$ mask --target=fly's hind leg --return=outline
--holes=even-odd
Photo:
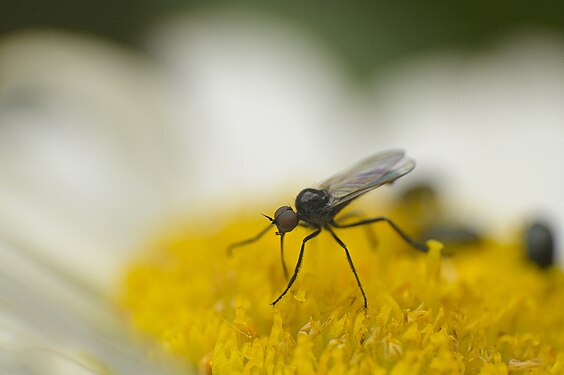
[[[345,223],[352,218],[361,219],[366,216],[357,211],[350,211],[338,217],[334,222],[340,225],[346,225]],[[379,242],[376,233],[371,226],[364,226],[366,236],[371,248],[373,249],[377,248]],[[338,225],[333,225],[336,226]]]
[[[378,217],[369,219],[361,220],[360,221],[348,224],[340,224],[337,222],[333,221],[329,224],[337,228],[348,228],[358,226],[365,225],[377,222],[387,222],[398,235],[407,243],[416,249],[424,252],[428,252],[428,247],[414,240],[409,236],[390,219],[382,216],[383,217]]]

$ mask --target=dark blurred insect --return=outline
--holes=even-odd
[[[288,277],[287,271],[284,260],[283,240],[286,233],[291,231],[299,224],[315,230],[303,239],[295,269],[284,291],[272,304],[273,306],[284,297],[295,281],[301,265],[306,243],[315,237],[324,229],[328,231],[339,245],[343,248],[364,300],[364,307],[367,308],[367,299],[348,249],[344,243],[335,233],[333,228],[349,228],[379,222],[386,222],[398,233],[400,237],[413,247],[421,251],[428,251],[427,246],[416,242],[407,235],[392,221],[388,218],[383,216],[361,220],[351,223],[341,224],[334,217],[353,200],[365,193],[382,185],[392,182],[414,169],[416,163],[411,159],[407,158],[402,150],[390,150],[373,155],[350,168],[322,182],[315,188],[306,188],[297,195],[295,203],[296,213],[290,206],[283,206],[277,209],[273,218],[265,215],[272,223],[253,238],[231,244],[228,248],[228,252],[237,247],[249,244],[259,239],[270,229],[272,225],[276,225],[280,239],[281,256],[284,273]]]
[[[455,252],[464,247],[474,247],[482,241],[482,236],[479,230],[472,225],[468,220],[460,220],[459,214],[447,212],[445,208],[444,199],[433,183],[426,182],[421,182],[412,186],[403,192],[398,200],[396,209],[402,217],[405,217],[407,228],[412,227],[412,235],[421,242],[432,238],[444,244],[443,254],[449,254]]]
[[[554,240],[552,232],[549,226],[541,222],[536,221],[528,226],[525,231],[525,238],[524,238],[526,254],[529,260],[530,260],[542,268],[550,267],[554,261]]]

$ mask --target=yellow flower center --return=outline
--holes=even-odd
[[[379,243],[372,249],[363,228],[338,230],[338,234],[347,245],[368,299],[368,310],[362,308],[363,300],[343,250],[327,232],[307,243],[302,267],[293,287],[274,308],[271,304],[287,285],[280,261],[279,238],[272,234],[249,246],[235,249],[231,257],[226,255],[227,244],[257,234],[267,223],[262,219],[239,218],[224,227],[171,233],[151,245],[149,255],[129,269],[123,301],[136,328],[152,336],[168,351],[207,372],[218,374],[298,374],[387,373],[399,374],[506,373],[511,370],[564,372],[564,276],[558,269],[541,270],[525,261],[519,244],[510,245],[487,241],[469,246],[449,257],[441,256],[441,244],[429,243],[431,251],[426,254],[411,249],[385,225],[375,226]],[[300,227],[285,237],[285,257],[290,273],[294,268],[301,241],[310,231]]]

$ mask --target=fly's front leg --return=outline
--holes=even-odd
[[[281,253],[280,251],[281,257],[281,261],[284,275],[286,280],[288,280],[288,272],[285,261],[284,254],[284,239],[285,233],[281,233],[280,236],[280,245]]]
[[[273,224],[269,224],[268,227],[265,228],[258,233],[258,234],[251,238],[233,243],[227,246],[226,252],[230,257],[232,254],[233,249],[247,245],[257,241],[265,234],[269,231]]]
[[[287,286],[280,296],[272,303],[273,306],[281,300],[286,294],[289,290],[293,284],[296,278],[300,268],[303,258],[304,251],[306,242],[317,236],[320,233],[321,229],[317,229],[316,231],[310,234],[303,239],[296,266],[295,267],[294,272],[292,276],[289,281]]]

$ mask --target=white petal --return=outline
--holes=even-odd
[[[49,32],[15,34],[0,42],[0,75],[4,78],[0,93],[0,237],[20,243],[54,260],[77,278],[103,289],[111,288],[130,250],[142,239],[140,235],[160,222],[169,206],[166,183],[168,150],[167,143],[169,137],[161,87],[155,71],[139,58],[100,41]]]
[[[3,260],[0,264],[0,372],[19,374],[173,374],[180,369],[177,364],[172,364],[152,348],[152,362],[148,358],[149,348],[141,346],[139,337],[136,344],[130,341],[132,337],[117,318],[118,314],[106,299],[52,265],[47,259],[39,259],[19,248],[0,242],[0,256]]]
[[[448,51],[428,55],[402,65],[384,82],[376,82],[374,100],[382,111],[373,115],[376,120],[387,122],[396,129],[390,140],[395,144],[402,144],[418,160],[418,167],[412,177],[430,175],[434,177],[452,205],[456,205],[458,213],[498,235],[515,235],[515,230],[525,222],[538,217],[548,219],[554,226],[556,234],[564,233],[564,202],[561,198],[564,185],[561,163],[564,158],[564,105],[564,49],[561,39],[549,34],[521,34],[501,41],[480,54]]]

